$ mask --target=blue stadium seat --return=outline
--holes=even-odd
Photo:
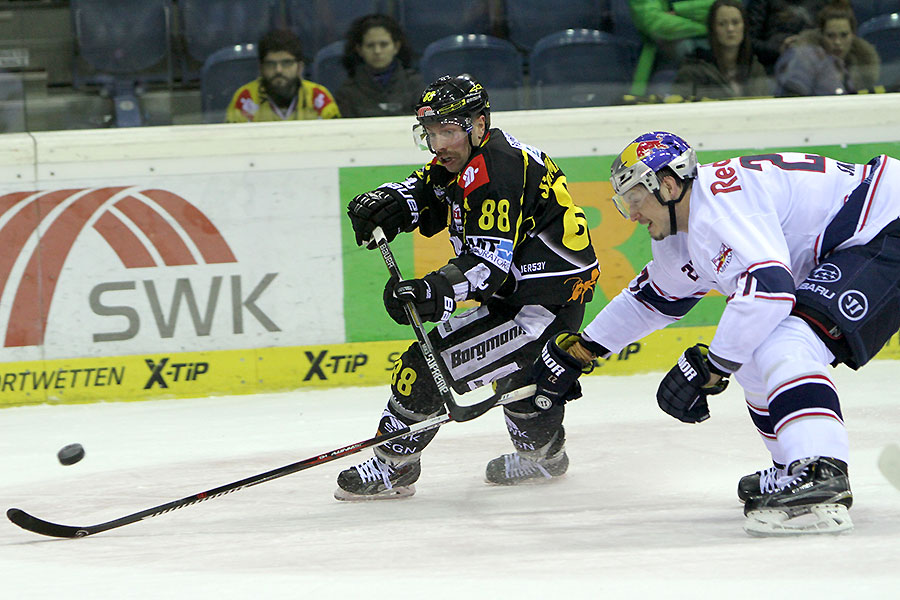
[[[609,0],[610,4],[609,6],[610,16],[612,23],[612,33],[619,37],[639,44],[642,43],[642,38],[633,21],[628,0]]]
[[[251,43],[256,44],[263,35],[275,27],[277,20],[279,0],[179,0],[181,19],[181,29],[184,37],[188,61],[202,65],[211,54],[227,46]],[[198,69],[187,63],[183,66],[185,79],[190,80],[196,79],[199,75]]]
[[[310,79],[315,82],[325,86],[333,95],[348,76],[342,64],[342,59],[344,47],[344,42],[339,40],[328,44],[317,52],[312,66]]]
[[[169,0],[120,0],[114,3],[103,0],[71,0],[71,14],[78,57],[73,66],[73,85],[78,88],[88,85],[100,85],[113,100],[115,124],[118,128],[143,125],[143,115],[138,94],[138,84],[154,82],[171,82],[170,23]],[[89,66],[88,72],[82,72],[81,59]]]
[[[530,72],[534,95],[534,108],[551,108],[599,106],[621,103],[623,96],[631,81],[639,49],[637,45],[613,35],[595,30],[567,30],[547,36],[538,41],[530,55]]]
[[[420,56],[428,44],[450,35],[467,34],[491,34],[492,24],[490,17],[489,0],[444,0],[436,2],[432,0],[395,0],[401,25],[406,35],[414,54]]]
[[[875,46],[881,59],[881,81],[889,91],[900,91],[900,13],[883,15],[867,21],[859,26],[858,35]]]
[[[71,0],[71,15],[78,56],[94,71],[83,74],[77,60],[72,82],[77,88],[86,85],[112,85],[116,79],[130,79],[134,81],[164,81],[172,79],[169,46],[170,21],[169,0],[119,0],[114,3],[103,0]]]
[[[606,0],[570,0],[554,3],[551,8],[545,0],[508,0],[504,3],[509,40],[526,51],[532,49],[537,40],[551,33],[567,29],[603,29],[603,20],[607,15]]]
[[[303,45],[304,52],[310,60],[327,45],[343,39],[352,22],[358,18],[372,13],[386,13],[387,0],[355,0],[351,3],[344,0],[285,0],[287,27],[299,36]]]
[[[900,12],[900,0],[851,0],[851,4],[856,18],[860,25],[869,20],[882,15]]]
[[[511,42],[481,34],[447,36],[426,46],[420,65],[420,70],[425,81],[430,82],[445,74],[454,75],[468,72],[484,85],[489,95],[492,110],[515,110],[523,108],[522,92],[523,80],[523,58]]]
[[[258,52],[255,44],[244,44],[223,48],[210,55],[203,64],[200,77],[201,91],[201,103],[204,123],[224,123],[227,107],[236,90],[259,76]]]
[[[0,71],[0,133],[13,133],[26,131],[24,85],[22,73],[11,73]]]

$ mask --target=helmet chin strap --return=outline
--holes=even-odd
[[[660,204],[668,207],[670,219],[670,231],[671,235],[675,235],[677,232],[677,226],[675,210],[675,205],[682,201],[686,193],[688,187],[685,181],[683,181],[682,189],[680,195],[676,199],[665,201],[660,194],[661,187],[653,192]]]

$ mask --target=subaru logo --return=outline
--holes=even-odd
[[[841,270],[835,265],[831,263],[822,263],[813,270],[807,278],[808,281],[825,283],[839,281],[842,275]]]

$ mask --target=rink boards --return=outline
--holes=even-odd
[[[238,126],[170,127],[123,131],[54,132],[0,138],[0,286],[0,406],[254,393],[307,387],[385,384],[394,359],[409,345],[410,331],[391,322],[380,305],[386,271],[378,253],[357,249],[344,210],[349,197],[387,181],[400,180],[428,158],[409,143],[410,119],[394,118]],[[494,124],[549,152],[563,169],[576,202],[583,207],[603,272],[585,316],[588,321],[637,274],[650,255],[646,232],[615,213],[606,176],[616,150],[642,130],[663,127],[676,130],[694,144],[703,163],[741,154],[793,149],[820,153],[847,161],[864,162],[879,152],[900,156],[900,136],[882,114],[883,97],[813,101],[762,101],[494,114]],[[710,339],[725,299],[712,294],[676,326],[636,342],[603,364],[597,373],[621,374],[668,369],[684,347]],[[450,255],[445,235],[428,240],[416,234],[400,237],[392,244],[403,274],[418,277],[444,264]],[[897,359],[896,337],[880,356]]]

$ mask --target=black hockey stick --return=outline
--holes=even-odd
[[[17,508],[8,508],[7,515],[10,521],[22,528],[41,535],[63,538],[77,538],[84,537],[137,522],[250,487],[347,456],[406,435],[415,434],[439,427],[453,420],[450,415],[442,414],[393,432],[383,434],[294,463],[151,508],[101,524],[81,527],[58,524],[39,519]],[[489,399],[492,406],[505,404],[529,397],[535,393],[535,385],[529,385],[501,394],[496,394]]]
[[[452,420],[459,422],[470,420],[479,416],[495,405],[491,398],[472,405],[459,405],[456,401],[443,373],[438,359],[428,338],[421,320],[413,303],[405,302],[404,309],[415,333],[417,341],[442,400],[448,410]],[[373,232],[373,237],[376,242],[391,275],[399,280],[403,279],[388,242],[381,228],[377,226]]]

